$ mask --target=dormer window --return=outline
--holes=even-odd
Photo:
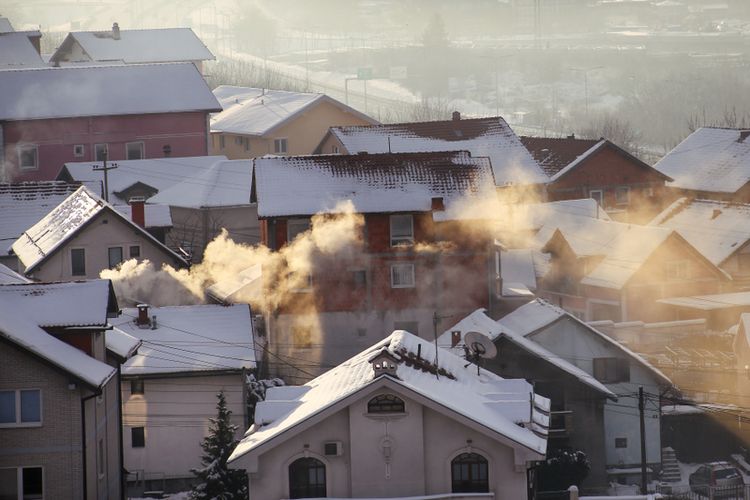
[[[393,377],[397,377],[397,368],[399,363],[399,359],[385,349],[384,349],[369,360],[373,369],[373,375],[376,377],[385,374],[389,375]]]
[[[368,401],[367,408],[368,414],[403,413],[405,412],[405,404],[402,399],[392,394],[383,394],[375,397]]]

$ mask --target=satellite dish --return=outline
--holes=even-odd
[[[470,331],[465,334],[464,341],[465,346],[467,347],[472,357],[478,358],[491,359],[497,356],[497,349],[494,343],[486,336],[478,332]]]

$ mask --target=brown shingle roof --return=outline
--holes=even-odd
[[[522,142],[547,175],[552,176],[567,166],[599,142],[599,140],[579,139],[573,137],[559,138],[549,138],[527,137],[520,137]]]

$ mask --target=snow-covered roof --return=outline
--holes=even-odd
[[[252,160],[226,160],[215,162],[209,167],[171,186],[164,189],[148,200],[152,203],[159,203],[170,206],[193,208],[238,206],[250,204],[252,185]]]
[[[154,228],[165,228],[172,227],[173,223],[169,205],[163,204],[154,204],[150,203],[144,205],[144,212],[145,226],[147,229]],[[132,209],[130,205],[115,205],[112,207],[126,218],[132,220]]]
[[[83,185],[51,211],[42,219],[24,232],[12,245],[12,250],[18,258],[26,274],[30,272],[85,227],[93,218],[106,211],[113,214],[175,259],[180,262],[185,262],[182,258],[152,236],[142,228],[124,216],[85,187]]]
[[[26,283],[30,283],[30,280],[14,271],[1,263],[0,264],[0,285],[13,284]]]
[[[692,245],[704,256],[715,265],[721,265],[726,259],[745,246],[750,238],[750,204],[746,204],[709,200],[693,200],[686,198],[680,198],[658,215],[650,224],[675,230]]]
[[[743,350],[747,352],[750,347],[750,313],[742,313],[739,322],[733,345],[734,354],[739,355]]]
[[[485,429],[490,433],[511,441],[542,456],[546,449],[546,430],[549,419],[536,410],[549,408],[549,400],[533,394],[533,387],[524,380],[506,380],[492,373],[482,369],[479,376],[475,365],[466,365],[465,360],[445,350],[439,352],[439,368],[432,362],[436,357],[435,347],[432,343],[404,331],[395,331],[388,337],[306,384],[304,393],[295,396],[292,402],[275,400],[259,403],[258,407],[281,404],[286,411],[275,415],[276,419],[269,424],[252,426],[230,456],[230,463],[245,454],[293,433],[295,427],[357,397],[365,389],[383,384],[426,398],[450,413],[460,415]],[[381,352],[385,352],[398,361],[395,376],[375,376],[370,360]]]
[[[255,178],[259,217],[271,217],[315,214],[332,210],[341,202],[350,200],[358,213],[423,212],[431,210],[433,198],[442,198],[446,211],[450,211],[453,203],[464,203],[467,197],[485,194],[495,187],[487,158],[475,158],[465,151],[455,152],[342,155],[322,155],[287,157],[266,156],[255,160]]]
[[[374,153],[447,151],[466,150],[476,157],[489,156],[497,186],[547,183],[548,177],[502,117],[486,118],[363,126],[332,127],[329,132],[338,139],[350,154],[362,152]]]
[[[594,199],[586,199],[568,200],[544,203],[522,204],[515,204],[507,206],[501,213],[507,214],[501,223],[501,229],[506,230],[540,232],[546,226],[549,230],[547,239],[552,235],[554,228],[567,224],[574,225],[581,224],[586,219],[593,219],[610,220],[609,215],[599,206]]]
[[[575,138],[576,137],[552,138],[546,138],[521,136],[520,140],[529,151],[533,157],[548,176],[552,177],[600,142],[596,140]]]
[[[262,281],[262,267],[259,263],[243,270],[236,275],[217,282],[207,288],[206,293],[215,300],[225,304],[233,303],[238,301],[245,302],[249,302],[254,299],[260,299],[263,292]]]
[[[244,87],[220,86],[213,90],[224,111],[211,116],[211,132],[220,132],[254,136],[263,136],[270,133],[290,120],[313,107],[325,102],[331,103],[344,111],[369,122],[375,124],[375,120],[324,94],[295,92]]]
[[[529,290],[536,290],[537,286],[535,268],[533,260],[532,250],[526,249],[511,249],[502,251],[500,255],[501,261],[501,276],[504,284],[522,284]]]
[[[108,178],[109,200],[116,204],[126,204],[130,201],[126,198],[128,188],[140,183],[151,187],[159,192],[178,183],[185,181],[204,172],[217,162],[227,160],[227,156],[217,155],[218,156],[175,157],[134,160],[117,160],[118,168],[109,171]],[[103,177],[101,171],[94,171],[93,167],[97,166],[101,167],[101,162],[68,162],[62,167],[57,179],[77,182],[90,183],[96,183],[100,186],[97,194],[103,195]]]
[[[694,296],[676,297],[665,298],[657,300],[658,303],[675,306],[707,311],[750,306],[750,292],[746,291],[744,292],[737,292]]]
[[[100,66],[81,66],[58,68],[16,69],[0,71],[0,120],[28,120],[77,117],[131,115],[201,111],[205,112],[218,111],[220,107],[197,68],[191,63]]]
[[[114,38],[112,30],[100,31],[71,32],[50,59],[52,63],[68,61],[67,54],[74,42],[79,44],[87,56],[83,61],[120,61],[128,63],[183,62],[211,60],[216,58],[190,28],[161,28],[153,29],[119,30],[119,39]]]
[[[4,33],[13,32],[15,31],[11,23],[8,18],[0,16],[0,33]]]
[[[116,372],[115,368],[97,360],[78,349],[52,336],[40,328],[33,319],[36,315],[37,310],[31,309],[19,308],[17,304],[0,300],[0,337],[4,338],[59,368],[92,387],[98,388],[104,385]]]
[[[460,332],[461,341],[455,348],[462,349],[465,335],[469,332],[478,332],[487,337],[494,342],[502,337],[533,356],[546,361],[597,391],[612,399],[616,399],[616,395],[591,375],[570,362],[551,352],[539,344],[527,338],[521,333],[516,332],[501,322],[496,321],[489,317],[484,309],[478,309],[447,330],[439,337],[438,342],[441,347],[449,347],[452,342],[453,332]]]
[[[105,327],[108,321],[108,317],[116,313],[118,308],[111,281],[98,279],[84,281],[49,283],[25,283],[9,284],[0,286],[0,302],[22,310],[32,311],[35,324],[41,327],[83,327],[96,326]]]
[[[47,65],[38,52],[25,32],[3,32],[0,29],[0,69],[23,68],[30,68],[47,67]]]
[[[70,195],[80,186],[63,182],[49,181],[38,181],[13,184],[0,184],[0,253],[5,254],[12,244],[22,233],[41,219]]]
[[[703,127],[697,130],[679,144],[656,164],[655,168],[673,179],[668,185],[677,188],[707,192],[734,193],[750,181],[750,142],[747,131],[736,129]]]
[[[255,368],[256,358],[250,309],[245,303],[231,306],[209,305],[150,307],[148,313],[150,317],[156,316],[156,329],[150,325],[142,328],[135,322],[139,310],[132,308],[123,309],[121,315],[109,322],[118,329],[142,341],[138,353],[129,359],[122,367],[123,376],[152,375],[214,371],[235,371]]]
[[[127,333],[119,328],[113,327],[112,329],[105,332],[105,339],[106,349],[121,359],[126,360],[132,357],[141,345],[142,341],[138,338]]]

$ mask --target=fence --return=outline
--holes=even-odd
[[[662,493],[664,500],[716,500],[720,499],[725,500],[750,500],[750,485],[727,486],[723,487],[699,486],[678,486],[661,486],[657,489]]]

